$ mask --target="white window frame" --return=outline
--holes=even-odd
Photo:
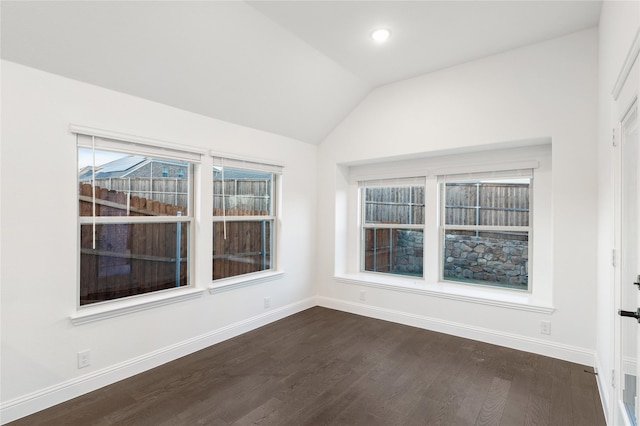
[[[336,176],[336,228],[335,265],[334,278],[339,282],[359,286],[366,286],[456,300],[548,314],[553,312],[553,241],[551,208],[552,200],[551,138],[544,138],[506,144],[491,145],[470,151],[464,150],[452,150],[442,153],[415,154],[412,159],[388,160],[374,160],[369,163],[362,163],[337,165]],[[440,216],[438,176],[471,173],[482,173],[500,170],[507,172],[522,169],[533,169],[531,204],[530,235],[529,291],[448,281],[442,280]],[[367,180],[402,178],[426,175],[425,202],[424,260],[424,277],[406,277],[398,275],[365,273],[360,271],[360,195],[358,181]]]
[[[440,267],[439,277],[440,281],[501,288],[523,292],[531,292],[533,280],[533,255],[532,244],[534,213],[533,198],[534,186],[532,169],[524,169],[520,170],[495,170],[490,172],[444,175],[438,176],[439,232],[440,237],[439,252],[439,263]],[[444,262],[445,236],[447,230],[460,230],[478,232],[518,232],[527,233],[527,244],[529,256],[528,263],[528,278],[527,289],[518,289],[487,283],[468,283],[444,277]],[[529,189],[529,226],[494,226],[472,225],[446,225],[445,220],[445,210],[446,184],[498,180],[528,179]]]
[[[366,229],[389,229],[387,230],[399,229],[418,230],[423,232],[423,245],[424,247],[425,225],[425,219],[421,224],[370,223],[366,223],[365,192],[368,188],[388,188],[411,187],[422,187],[426,196],[425,177],[416,177],[414,178],[386,179],[366,180],[358,181],[359,191],[358,197],[359,217],[360,239],[359,244],[360,272],[368,274],[381,274],[394,276],[415,278],[413,275],[389,272],[369,271],[365,269],[366,255],[364,252],[365,248],[366,234]],[[423,262],[423,272],[424,270],[424,260]]]
[[[159,216],[155,217],[113,216],[80,216],[78,212],[77,240],[77,277],[76,310],[70,317],[72,324],[77,325],[134,312],[198,297],[203,294],[203,290],[196,288],[195,266],[196,228],[195,200],[197,193],[195,186],[196,176],[199,171],[201,158],[205,151],[196,148],[155,139],[141,137],[105,130],[71,124],[69,129],[76,139],[76,153],[79,148],[84,148],[184,161],[189,164],[190,193],[187,216]],[[80,269],[81,265],[80,230],[82,225],[105,224],[119,224],[121,223],[188,223],[189,233],[187,252],[188,260],[188,285],[174,288],[166,289],[84,305],[80,305]],[[78,190],[76,178],[76,195]]]
[[[226,233],[226,223],[243,221],[250,222],[271,222],[269,247],[270,253],[270,268],[265,270],[247,273],[216,279],[210,276],[211,284],[208,291],[212,294],[276,279],[285,273],[278,267],[279,223],[279,214],[281,202],[281,181],[284,170],[284,165],[275,161],[215,152],[210,152],[213,162],[213,167],[241,169],[252,171],[266,172],[272,174],[271,186],[270,215],[233,216],[227,215],[225,210],[222,215],[213,215],[212,205],[210,209],[212,223],[224,223]],[[212,274],[213,272],[213,256],[212,258]]]

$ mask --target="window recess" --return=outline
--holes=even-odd
[[[554,264],[553,224],[552,147],[550,139],[542,139],[525,145],[466,152],[459,150],[443,155],[429,155],[402,160],[376,161],[368,164],[338,165],[336,176],[336,226],[335,277],[341,281],[387,288],[483,303],[488,300],[499,303],[504,302],[520,309],[524,306],[549,308],[553,306]],[[388,228],[414,227],[423,229],[423,274],[409,275],[374,271],[380,264],[376,258],[376,267],[367,259],[365,230],[384,226]],[[411,176],[420,176],[420,185],[424,185],[424,226],[406,223],[375,223],[364,219],[364,186],[392,186]],[[454,238],[497,239],[495,250],[509,249],[512,244],[521,246],[505,259],[502,274],[479,276],[480,272],[491,274],[495,272],[484,270],[484,261],[487,268],[499,266],[502,253],[490,260],[480,255],[482,250],[491,254],[487,247],[455,246],[462,253],[447,253],[447,236],[450,244]],[[522,201],[526,205],[487,204],[482,200],[491,192],[487,183],[518,184],[528,184],[528,196],[508,196],[509,202]],[[466,191],[473,200],[454,199],[454,185],[467,186]],[[472,263],[468,268],[457,259],[470,254]],[[495,218],[506,212],[508,220],[499,221]],[[446,219],[447,210],[456,216]],[[481,204],[476,203],[479,188]],[[447,271],[446,266],[460,268]],[[520,216],[521,221],[514,220],[514,216]],[[521,219],[528,215],[528,222]]]

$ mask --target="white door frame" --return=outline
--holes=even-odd
[[[631,321],[618,316],[617,311],[621,308],[622,286],[632,284],[622,282],[622,268],[620,268],[622,209],[621,201],[622,197],[622,151],[619,144],[622,133],[622,122],[628,112],[638,100],[640,84],[640,77],[635,66],[640,53],[640,30],[639,30],[625,60],[613,89],[612,94],[614,105],[612,113],[613,135],[612,174],[614,189],[614,252],[613,258],[614,266],[613,278],[614,284],[613,288],[615,308],[611,314],[615,316],[614,321],[614,335],[613,356],[615,368],[613,375],[614,388],[613,386],[609,395],[612,404],[608,419],[610,424],[631,426],[627,419],[626,410],[619,402],[619,395],[622,390],[624,377],[624,371],[622,363],[622,332],[621,321]]]

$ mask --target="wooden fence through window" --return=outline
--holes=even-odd
[[[447,183],[445,201],[445,221],[446,225],[519,226],[529,226],[530,188],[529,184],[511,183]],[[419,186],[413,187],[376,187],[366,188],[365,201],[365,224],[424,224],[424,212],[425,204],[437,200],[425,200],[424,188]],[[370,271],[397,273],[404,255],[398,239],[402,231],[382,227],[365,229],[364,269]],[[484,237],[527,240],[527,233],[479,232]],[[411,259],[421,263],[423,246],[415,246],[416,255],[411,254]],[[477,235],[476,231],[447,231],[448,233],[466,235]]]
[[[445,223],[449,225],[525,226],[529,226],[529,211],[530,189],[528,184],[474,183],[447,183],[445,205]],[[423,187],[387,187],[375,188],[367,188],[365,207],[365,222],[370,223],[409,224],[424,223],[424,204],[437,200],[425,200]]]
[[[106,190],[112,190],[124,194],[130,194],[137,197],[149,200],[154,200],[169,205],[188,207],[189,179],[183,178],[135,177],[137,178],[106,178],[96,179],[95,185]]]
[[[111,223],[107,224],[96,224],[95,237],[92,224],[82,224],[80,231],[81,258],[80,263],[80,304],[84,305],[99,302],[176,287],[188,285],[188,275],[187,255],[189,236],[189,227],[187,223]],[[176,216],[180,213],[187,215],[186,207],[163,203],[113,190],[96,187],[96,216],[104,217],[133,216]],[[91,185],[80,183],[79,190],[79,215],[85,217],[93,215],[93,193]]]
[[[380,272],[385,272],[389,273],[393,272],[392,257],[394,239],[397,239],[397,230],[386,228],[381,228],[377,229],[365,229],[364,249],[365,253],[364,265],[365,271]]]
[[[226,221],[226,240],[225,237],[224,222],[213,222],[213,258],[212,275],[214,280],[224,278],[271,269],[271,240],[273,221],[265,216],[265,220],[239,221]],[[236,210],[229,210],[227,216],[254,216],[265,215],[266,211]],[[221,209],[215,209],[214,214],[222,216]]]
[[[257,211],[269,211],[271,207],[271,181],[266,179],[225,179],[224,184],[224,192],[225,206],[227,210],[227,215],[235,215],[228,212],[232,210],[245,213],[239,213],[236,215],[250,215]],[[221,180],[214,180],[213,185],[213,210],[222,209],[223,189]]]
[[[448,183],[446,189],[446,200],[445,223],[449,225],[476,225],[499,226],[529,226],[529,218],[530,188],[528,184],[497,184],[483,183],[479,184],[459,183]]]
[[[93,224],[82,224],[80,231],[81,246],[80,279],[81,305],[99,302],[181,286],[188,285],[187,253],[189,237],[189,226],[185,223],[125,223],[121,224],[96,224],[95,250],[93,246]],[[120,190],[96,187],[95,209],[97,217],[113,216],[169,216],[186,215],[188,198],[179,192],[187,189],[186,180],[167,178],[154,178],[152,183],[147,178],[125,179],[111,178],[111,188],[127,188]],[[271,239],[274,222],[266,217],[264,221],[227,221],[226,240],[222,221],[213,224],[213,280],[264,270],[271,268]],[[227,216],[268,216],[271,202],[267,184],[263,181],[226,181]],[[79,216],[89,217],[93,215],[93,190],[91,184],[80,182],[79,187]],[[215,208],[212,214],[222,216],[222,208]],[[156,199],[142,197],[134,194],[145,193]],[[248,191],[258,191],[257,195],[249,196]],[[178,238],[179,258],[176,254],[176,243]],[[153,191],[143,192],[152,184]],[[136,192],[128,193],[129,187],[134,188]],[[220,206],[222,198],[220,194],[217,201]],[[172,202],[165,203],[158,200],[166,199]],[[177,264],[180,271],[176,275]],[[179,204],[173,204],[176,199]]]
[[[273,227],[273,221],[266,217],[265,220],[239,221],[226,221],[226,238],[225,237],[225,223],[216,221],[213,225],[213,258],[212,275],[214,280],[224,278],[271,269],[271,246]],[[225,179],[223,192],[223,181],[217,178],[213,183],[213,215],[219,218],[223,216],[268,216],[272,214],[271,179]],[[223,198],[225,202],[225,209],[223,210]]]

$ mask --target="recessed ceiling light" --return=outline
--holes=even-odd
[[[372,32],[371,34],[371,38],[375,41],[379,43],[381,43],[385,41],[390,37],[391,33],[390,29],[386,29],[382,28],[384,29],[378,29]]]

